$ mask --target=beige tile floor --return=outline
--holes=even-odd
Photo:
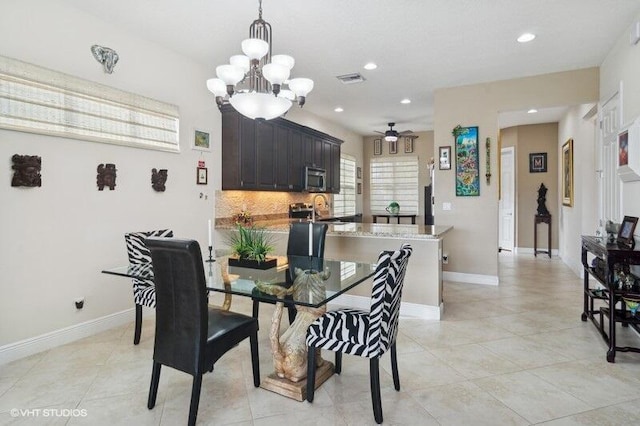
[[[402,391],[394,392],[387,355],[383,358],[381,380],[385,425],[521,425],[532,424],[561,425],[628,425],[640,423],[640,354],[618,353],[615,365],[605,362],[606,345],[591,323],[581,322],[581,281],[557,258],[500,254],[500,287],[446,282],[444,294],[446,309],[442,322],[402,318],[397,346]],[[2,366],[0,366],[0,424],[178,425],[186,423],[192,377],[167,368],[163,369],[156,408],[146,409],[153,341],[153,319],[146,320],[140,345],[132,345],[133,323]],[[313,404],[297,402],[252,386],[248,343],[241,344],[217,363],[214,372],[204,376],[198,423],[209,425],[328,425],[374,425],[369,391],[368,362],[361,358],[344,356],[342,375],[334,376],[318,390]],[[265,304],[261,309],[261,375],[271,373],[267,331],[273,307]],[[621,341],[640,346],[640,338],[629,329],[618,328]],[[252,311],[248,300],[236,296],[232,308],[245,313]],[[39,415],[11,417],[12,409],[42,409]]]

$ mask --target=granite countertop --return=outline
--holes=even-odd
[[[397,224],[359,223],[341,223],[337,224],[330,222],[324,222],[329,225],[327,233],[329,235],[364,237],[399,238],[408,239],[435,239],[442,238],[444,234],[450,231],[454,227],[448,226],[435,226],[425,225]],[[276,220],[255,221],[255,226],[264,228],[274,232],[288,232],[290,223],[294,222],[307,221],[298,219],[276,219]],[[235,225],[216,224],[216,229],[235,229]]]

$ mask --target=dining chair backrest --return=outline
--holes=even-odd
[[[403,244],[399,251],[383,251],[379,256],[372,287],[371,305],[369,316],[369,328],[367,336],[367,346],[370,357],[378,356],[386,352],[395,341],[397,336],[400,306],[403,284],[408,260],[412,252],[411,245]]]
[[[293,222],[291,226],[289,233],[287,251],[287,255],[292,255],[305,256],[309,255],[309,222]],[[322,258],[324,257],[325,242],[328,225],[325,223],[311,223],[312,229],[312,236],[313,240],[312,249],[312,256]]]
[[[145,232],[133,232],[125,234],[125,240],[130,264],[146,264],[151,262],[150,252],[144,240],[149,237],[165,237],[163,238],[173,237],[173,231],[169,229],[164,229],[162,230],[157,230]]]
[[[156,320],[154,353],[153,357],[154,361],[193,375],[202,373],[208,329],[208,315],[206,283],[200,247],[197,241],[191,240],[156,238],[147,238],[147,245],[150,250],[154,271],[154,278],[156,289]]]
[[[288,239],[287,256],[308,256],[309,252],[309,223],[301,222],[294,222],[291,226]],[[306,257],[302,263],[304,264],[303,269],[309,268],[309,264],[314,269],[319,271],[323,269],[324,252],[326,235],[328,227],[327,223],[311,223],[312,229],[312,262],[310,263]],[[289,272],[286,277],[288,281],[292,283],[295,279],[295,270],[301,260],[289,257]]]

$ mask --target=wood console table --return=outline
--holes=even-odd
[[[534,256],[537,256],[538,253],[547,253],[551,259],[552,243],[552,233],[551,229],[552,223],[551,215],[540,215],[536,214],[534,222]],[[538,235],[537,231],[539,223],[548,223],[548,239],[547,250],[538,250],[537,245]]]
[[[375,223],[377,223],[377,218],[379,217],[386,218],[386,223],[390,223],[390,218],[397,218],[397,223],[400,224],[400,218],[411,218],[411,222],[412,224],[416,224],[416,214],[394,214],[396,215],[388,214],[372,214],[374,224]]]
[[[606,243],[606,237],[582,236],[582,262],[584,269],[584,288],[582,321],[591,320],[598,329],[609,348],[606,356],[607,362],[615,362],[616,351],[627,352],[640,352],[640,347],[616,347],[616,323],[620,323],[624,326],[631,326],[640,333],[640,311],[634,315],[629,311],[623,298],[640,298],[640,284],[636,278],[636,285],[630,288],[623,288],[620,284],[616,283],[614,269],[616,264],[625,265],[640,265],[640,250],[615,243]],[[588,254],[595,255],[597,268],[590,265],[588,261]],[[601,288],[591,288],[589,284],[590,277],[594,278],[596,282],[601,284]],[[595,310],[594,301],[599,301],[604,305]],[[621,304],[619,308],[615,308],[617,304]],[[609,330],[604,330],[607,324]]]

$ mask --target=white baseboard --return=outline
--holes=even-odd
[[[13,343],[0,347],[0,365],[10,362],[62,345],[84,338],[133,321],[135,317],[134,309],[130,309],[57,330],[38,336]]]
[[[440,320],[443,311],[443,307],[431,306],[405,302],[401,302],[400,313],[400,317],[433,320]],[[359,309],[369,310],[371,299],[368,297],[343,294],[338,297],[329,303],[327,307],[335,309],[338,306],[347,306]]]
[[[448,281],[460,282],[474,284],[491,285],[495,286],[499,285],[499,277],[495,276],[463,273],[455,272],[443,271],[443,280]]]

